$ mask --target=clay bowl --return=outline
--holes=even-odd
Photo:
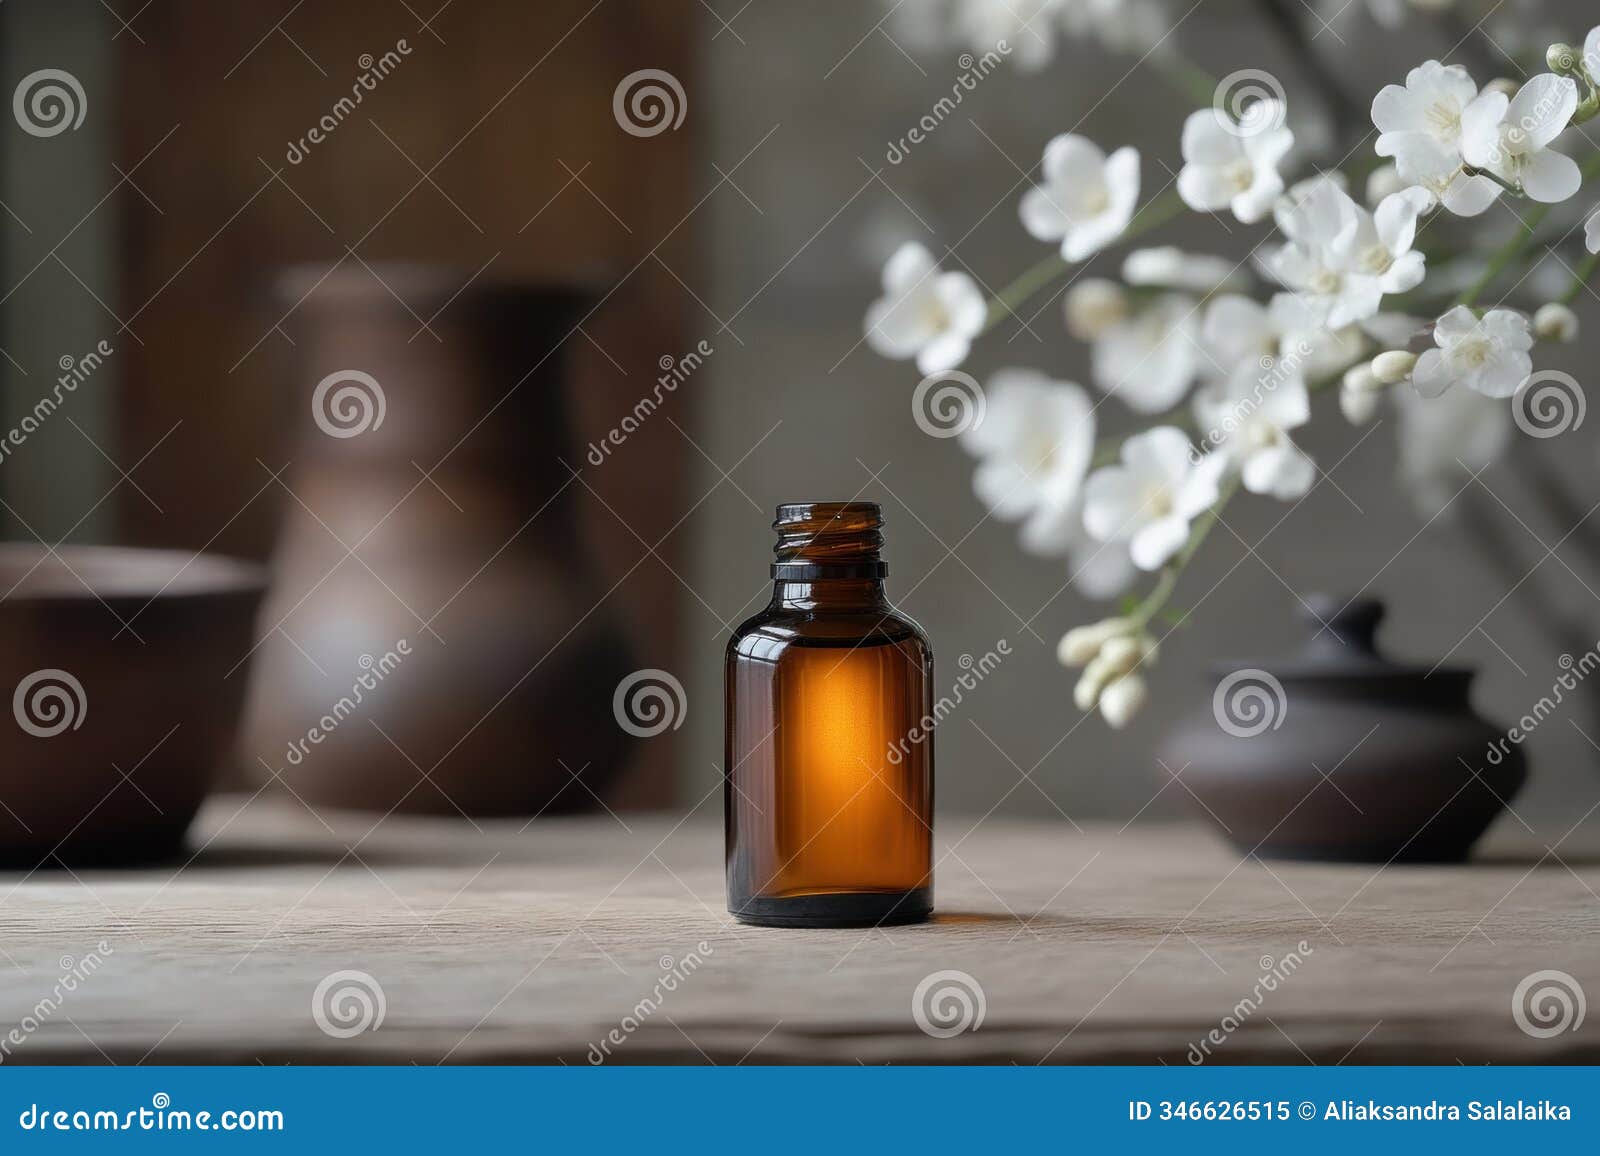
[[[0,862],[23,867],[143,861],[174,853],[231,746],[244,695],[254,616],[267,581],[264,568],[236,560],[187,552],[87,546],[59,546],[53,555],[40,545],[0,544]]]

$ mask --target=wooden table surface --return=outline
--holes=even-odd
[[[1092,1062],[1180,1064],[1215,1029],[1208,1062],[1594,1062],[1600,1059],[1600,1011],[1574,1030],[1539,1039],[1516,1026],[1511,1003],[1520,980],[1557,969],[1600,998],[1600,857],[1501,824],[1476,863],[1465,867],[1337,866],[1246,861],[1198,826],[1087,827],[951,819],[940,824],[936,923],[870,931],[789,931],[740,927],[723,910],[719,828],[710,822],[635,816],[481,823],[351,815],[318,817],[289,801],[223,796],[202,813],[189,862],[136,870],[0,874],[0,1060],[7,1062],[588,1062],[609,1038],[609,1062]],[[982,990],[982,1025],[947,1037],[927,1034],[912,1013],[917,985],[937,971]],[[353,984],[381,990],[382,1024],[357,1033],[360,1004],[346,997],[320,1027],[313,1006],[320,983],[337,972],[366,973],[325,983],[324,1003]],[[60,993],[60,977],[93,957],[94,972]],[[1262,991],[1262,974],[1285,973]]]

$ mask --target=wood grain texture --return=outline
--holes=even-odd
[[[107,944],[103,965],[9,1051],[8,1062],[587,1062],[588,1051],[652,995],[666,958],[700,964],[611,1048],[610,1062],[1092,1062],[1185,1064],[1187,1051],[1250,996],[1260,975],[1306,941],[1300,967],[1248,1013],[1207,1062],[1559,1062],[1600,1060],[1600,1016],[1549,1040],[1529,1037],[1512,1021],[1512,991],[1530,972],[1560,968],[1600,995],[1600,865],[1575,844],[1502,828],[1479,862],[1465,867],[1371,867],[1247,862],[1197,827],[1089,828],[953,819],[940,826],[936,923],[887,931],[792,932],[738,927],[724,913],[714,798],[684,822],[627,816],[473,826],[457,821],[315,815],[289,800],[219,797],[203,813],[191,862],[135,871],[0,875],[0,1038],[50,994],[64,962]],[[919,980],[942,969],[965,971],[981,985],[987,1010],[981,1028],[942,1040],[922,1033],[910,1013]],[[313,994],[323,977],[348,968],[370,973],[382,987],[387,1010],[381,1027],[350,1038],[330,1038],[312,1019]]]

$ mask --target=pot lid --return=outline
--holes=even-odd
[[[1280,679],[1321,679],[1382,680],[1392,685],[1396,682],[1454,682],[1468,680],[1474,671],[1466,667],[1394,662],[1383,655],[1376,645],[1376,633],[1386,611],[1380,598],[1358,595],[1348,598],[1316,592],[1301,599],[1300,616],[1307,630],[1307,640],[1297,653],[1283,658],[1213,665],[1213,673],[1220,679],[1248,665],[1265,670]]]

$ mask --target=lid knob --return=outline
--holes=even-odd
[[[1307,597],[1302,608],[1302,615],[1314,632],[1308,648],[1311,652],[1331,655],[1336,652],[1347,658],[1357,656],[1377,658],[1375,634],[1385,612],[1383,602],[1375,597],[1358,596],[1348,599],[1318,592]]]

